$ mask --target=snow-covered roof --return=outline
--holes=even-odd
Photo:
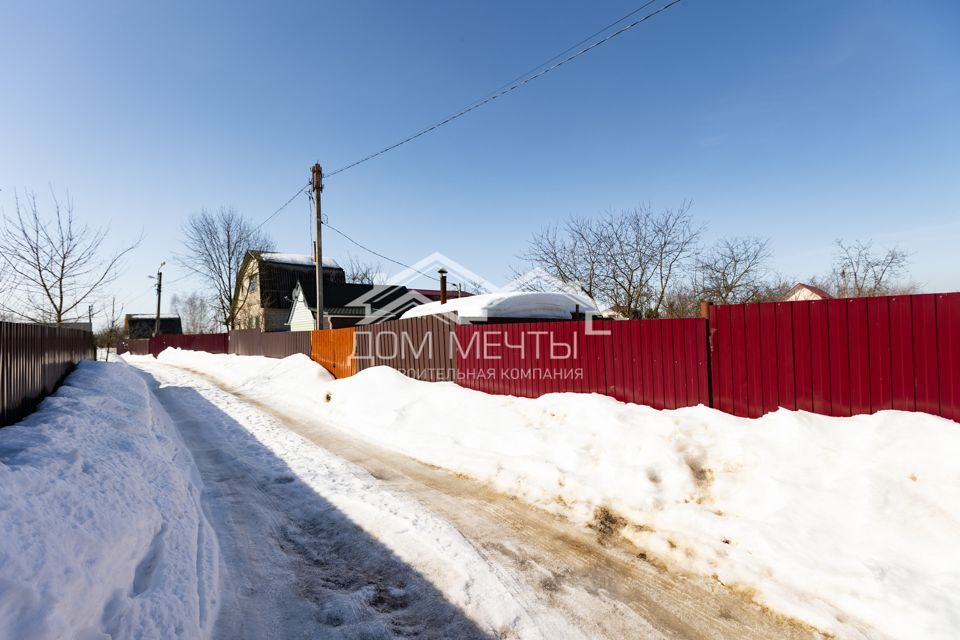
[[[571,319],[571,314],[576,312],[578,307],[580,312],[597,311],[596,306],[589,298],[565,293],[537,292],[501,292],[449,299],[447,303],[432,302],[415,307],[405,312],[401,318],[410,318],[443,313],[458,312],[460,320],[480,320],[488,318],[516,318]]]
[[[260,256],[262,260],[276,263],[307,266],[312,266],[315,264],[313,256],[300,254],[276,252],[262,252]],[[322,258],[323,266],[329,268],[341,268],[335,259],[326,256]]]
[[[154,319],[156,318],[156,314],[129,314],[128,317],[135,320]],[[160,314],[160,319],[178,319],[180,318],[179,314]]]

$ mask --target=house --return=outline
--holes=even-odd
[[[411,291],[415,292],[430,301],[439,301],[441,298],[441,290],[437,289],[411,289]],[[449,299],[454,299],[466,297],[474,295],[475,294],[465,291],[456,290],[448,293]]]
[[[351,283],[325,283],[323,291],[324,328],[340,328],[354,326],[360,323],[366,324],[399,318],[408,308],[430,301],[414,291],[398,285],[375,285]],[[286,324],[291,331],[312,330],[315,326],[316,300],[315,287],[305,288],[298,283],[291,294],[292,304]]]
[[[237,328],[259,328],[265,331],[289,331],[290,313],[294,303],[292,293],[298,286],[305,291],[315,291],[315,262],[311,256],[287,253],[267,252],[250,250],[245,255],[239,271],[234,298],[237,320]],[[332,258],[323,258],[322,274],[325,286],[346,283],[344,270]]]
[[[153,337],[156,324],[156,314],[126,314],[124,318],[124,336],[129,339],[139,339]],[[182,325],[180,316],[176,314],[160,314],[160,335],[182,335]]]
[[[811,300],[823,300],[833,298],[830,294],[822,289],[813,285],[798,282],[783,296],[782,300],[787,302]]]
[[[582,318],[584,313],[599,313],[593,301],[583,296],[564,293],[538,292],[500,292],[448,299],[447,303],[431,302],[410,309],[401,315],[403,319],[456,312],[458,324],[471,324],[509,322],[571,320],[577,318]]]

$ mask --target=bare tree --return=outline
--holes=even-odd
[[[0,233],[0,259],[9,290],[0,302],[0,306],[9,314],[29,321],[62,324],[68,317],[78,315],[81,306],[94,300],[98,291],[115,280],[123,257],[139,245],[141,239],[113,253],[103,251],[109,228],[92,228],[77,221],[72,201],[68,195],[63,204],[52,191],[53,214],[48,218],[41,214],[36,194],[28,192],[22,201],[15,194],[15,215],[4,217],[4,226]]]
[[[695,282],[701,298],[717,303],[726,304],[757,301],[764,296],[770,284],[768,264],[772,256],[768,240],[755,237],[734,237],[720,240],[697,260]]]
[[[621,315],[632,318],[659,317],[669,292],[689,270],[703,228],[695,225],[689,213],[690,205],[686,203],[677,208],[654,212],[648,207],[637,208],[616,213],[609,211],[594,218],[572,218],[561,226],[547,227],[532,237],[528,251],[521,257],[564,283],[579,285],[586,294],[602,305],[612,306]]]
[[[910,260],[908,253],[895,246],[885,250],[875,251],[871,241],[856,241],[848,244],[842,240],[837,240],[833,268],[825,280],[817,281],[826,289],[839,297],[856,297],[886,295],[906,291],[911,288],[902,284],[900,280],[906,276]]]
[[[562,226],[554,225],[546,227],[533,235],[527,250],[521,257],[528,262],[544,270],[551,276],[566,284],[578,286],[587,296],[596,299],[598,292],[598,281],[601,273],[605,240],[600,231],[600,225],[588,218],[571,217]]]
[[[346,281],[350,283],[365,284],[373,285],[376,284],[383,284],[385,277],[383,271],[382,263],[370,263],[364,262],[353,255],[349,256],[345,270]]]
[[[237,280],[245,253],[249,250],[273,250],[273,241],[233,208],[221,206],[214,214],[205,209],[191,216],[183,227],[185,252],[177,258],[184,267],[201,276],[211,291],[217,321],[228,329],[236,328],[236,321],[238,314],[246,304],[246,298],[235,298]]]
[[[103,304],[101,310],[106,319],[106,324],[104,328],[96,334],[96,342],[97,348],[106,348],[106,360],[110,360],[111,347],[116,354],[118,351],[119,343],[122,337],[121,319],[123,316],[123,306],[117,307],[115,298],[112,298],[109,306]]]
[[[198,292],[194,292],[185,296],[173,295],[170,302],[170,307],[173,312],[179,315],[182,321],[184,332],[188,334],[201,334],[214,332],[217,324],[215,312],[209,300]]]

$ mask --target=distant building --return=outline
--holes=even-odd
[[[340,328],[354,326],[363,320],[380,322],[399,318],[402,313],[411,307],[427,302],[426,298],[403,286],[389,285],[374,285],[350,283],[334,283],[329,285],[325,284],[323,292],[324,308],[324,328]],[[313,330],[315,326],[316,298],[315,288],[304,288],[298,283],[291,295],[293,303],[290,309],[287,324],[291,331]]]
[[[315,292],[315,262],[311,256],[298,254],[252,251],[246,253],[238,274],[234,303],[237,313],[237,328],[259,328],[265,331],[289,331],[289,323],[294,300],[291,293],[299,286],[303,291]],[[323,258],[323,285],[345,284],[346,280],[344,271],[332,258]]]
[[[432,302],[411,308],[402,315],[402,319],[457,313],[457,323],[464,324],[503,323],[533,321],[550,321],[582,319],[585,313],[597,314],[598,311],[593,301],[583,296],[553,292],[501,292],[449,299],[446,303]]]
[[[439,301],[441,296],[441,291],[438,289],[411,289],[410,291],[417,293],[430,301]],[[447,295],[449,299],[454,299],[466,297],[474,295],[475,294],[469,292],[456,290],[450,290]]]
[[[140,339],[153,337],[156,320],[156,314],[126,314],[124,320],[124,333],[127,339]],[[160,335],[179,335],[183,333],[180,315],[172,314],[160,314]]]
[[[38,323],[51,327],[57,327],[65,329],[71,329],[92,332],[92,323],[88,321],[71,321],[67,322],[63,322],[58,325],[55,323]]]
[[[813,285],[798,282],[785,294],[782,300],[786,302],[812,300],[824,300],[834,298],[829,293],[820,288]]]

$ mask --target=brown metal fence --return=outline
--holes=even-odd
[[[155,357],[167,348],[174,348],[220,354],[228,353],[229,334],[224,333],[216,334],[174,335],[162,335],[149,338],[149,353]]]
[[[232,330],[229,335],[229,354],[263,356],[274,358],[284,358],[298,353],[311,356],[311,331],[263,333],[258,329]]]
[[[375,366],[389,366],[414,379],[429,381],[452,381],[456,379],[455,314],[445,314],[390,321],[356,327],[354,356],[357,372]]]
[[[36,325],[0,322],[0,427],[15,423],[31,412],[42,399],[56,388],[79,360],[96,358],[93,333],[74,329],[62,329]]]
[[[136,355],[149,355],[149,339],[145,338],[143,339],[126,339],[120,341],[119,350],[119,354],[128,353]]]

